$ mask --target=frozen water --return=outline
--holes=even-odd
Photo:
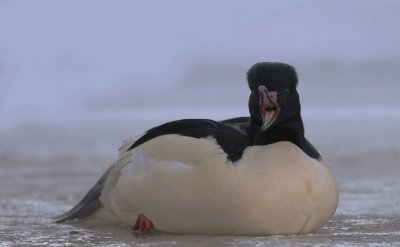
[[[329,134],[314,128],[311,132],[317,144],[330,162],[333,170],[337,177],[340,188],[340,204],[336,214],[330,222],[316,233],[300,236],[281,236],[259,237],[183,235],[172,235],[159,233],[145,235],[135,234],[126,226],[108,226],[75,222],[71,224],[53,224],[51,217],[66,211],[81,198],[96,181],[116,156],[117,141],[115,136],[121,135],[128,130],[130,124],[119,124],[110,129],[114,122],[100,124],[92,128],[85,125],[71,129],[65,128],[44,129],[40,126],[30,126],[3,136],[0,153],[2,170],[0,177],[0,226],[1,246],[29,246],[33,245],[46,246],[128,246],[132,245],[145,246],[262,246],[388,246],[400,246],[400,171],[399,167],[400,151],[398,146],[367,145],[363,147],[351,146],[357,144],[357,133],[348,139],[342,142],[340,131],[333,127],[337,125],[329,120],[310,123],[309,129],[315,125],[322,125],[329,129]],[[153,124],[153,121],[143,122],[138,121],[134,124],[140,128]],[[331,142],[324,143],[323,138],[327,136],[332,137]],[[31,131],[40,135],[40,140],[33,137]]]

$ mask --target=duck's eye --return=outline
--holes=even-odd
[[[284,94],[285,92],[286,97],[287,96],[290,94],[290,90],[289,89],[285,89]]]

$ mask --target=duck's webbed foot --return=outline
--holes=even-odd
[[[136,221],[135,225],[132,228],[133,230],[143,232],[147,232],[153,229],[153,224],[151,220],[144,215],[143,214],[139,214]]]

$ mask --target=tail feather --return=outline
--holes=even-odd
[[[54,222],[59,223],[71,220],[78,219],[82,219],[87,217],[93,213],[98,209],[103,206],[102,202],[100,200],[106,181],[110,174],[113,169],[122,167],[131,161],[129,158],[133,152],[128,150],[139,137],[140,136],[124,141],[122,145],[119,149],[119,157],[116,163],[113,164],[103,175],[98,181],[89,191],[81,201],[74,207],[64,214],[54,218]]]
[[[67,212],[61,215],[54,218],[54,222],[59,223],[71,220],[77,219],[81,219],[85,218],[90,215],[95,211],[102,206],[100,199],[101,194],[107,177],[111,169],[110,167],[90,190],[80,202]]]

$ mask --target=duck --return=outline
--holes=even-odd
[[[135,231],[148,232],[159,231],[174,234],[206,234],[255,236],[304,234],[316,231],[329,221],[336,211],[339,200],[339,193],[336,180],[328,164],[314,146],[305,138],[299,95],[297,91],[298,77],[294,67],[285,63],[277,62],[260,62],[253,65],[247,73],[247,80],[250,91],[248,106],[250,116],[240,117],[218,121],[207,119],[185,119],[169,122],[150,129],[141,136],[125,140],[119,150],[118,159],[104,174],[79,203],[67,212],[55,218],[58,223],[80,220],[120,223],[131,226]]]

